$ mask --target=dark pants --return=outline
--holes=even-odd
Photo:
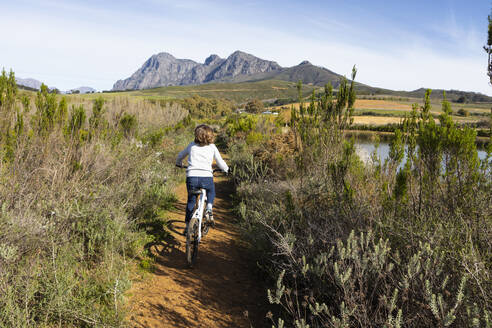
[[[188,194],[188,198],[186,212],[185,222],[188,223],[193,215],[193,210],[196,202],[197,196],[191,193],[192,189],[193,190],[205,189],[207,194],[207,203],[212,205],[215,197],[215,188],[213,180],[213,177],[187,177],[186,182]]]

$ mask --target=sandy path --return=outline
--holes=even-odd
[[[171,224],[171,237],[162,245],[151,249],[157,258],[156,269],[151,278],[134,284],[129,294],[131,311],[130,322],[132,327],[252,327],[264,327],[266,308],[265,304],[266,294],[264,287],[252,273],[243,248],[238,244],[239,238],[237,230],[233,223],[230,198],[232,187],[224,178],[216,178],[217,197],[215,203],[214,214],[216,225],[203,240],[200,246],[197,263],[193,269],[188,268],[185,258],[185,238],[179,234],[185,226],[183,221],[186,202],[186,188],[184,184],[180,185],[176,191],[179,201],[174,211],[168,213]],[[249,318],[244,317],[244,311],[248,311]]]

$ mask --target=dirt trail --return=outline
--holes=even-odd
[[[183,221],[187,195],[185,184],[180,185],[176,191],[179,200],[176,209],[169,213],[171,236],[160,246],[153,247],[152,251],[157,258],[156,269],[151,278],[135,284],[130,291],[130,322],[132,327],[211,327],[264,327],[266,310],[264,301],[266,297],[263,285],[252,274],[243,249],[239,244],[239,237],[230,210],[231,206],[230,195],[233,187],[223,178],[216,178],[216,187],[217,195],[214,207],[214,215],[217,224],[201,242],[196,266],[192,269],[188,268],[185,258],[185,237],[180,235],[184,227]],[[244,317],[244,311],[248,311],[249,318]]]

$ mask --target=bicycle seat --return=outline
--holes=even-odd
[[[201,190],[203,189],[195,189],[197,190],[193,190],[192,189],[191,194],[197,195],[199,195],[203,192]]]

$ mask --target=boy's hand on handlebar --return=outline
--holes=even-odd
[[[221,173],[225,175],[229,175],[230,174],[230,170],[226,171],[223,170],[218,168],[214,168],[216,169],[213,169],[213,173]]]

